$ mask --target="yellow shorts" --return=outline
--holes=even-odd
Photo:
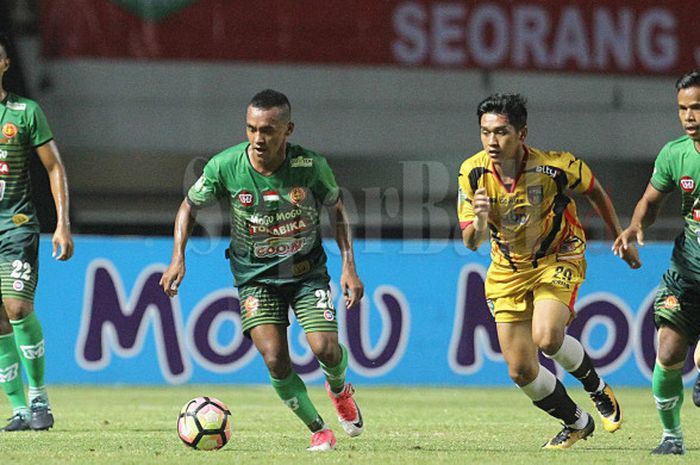
[[[515,272],[511,269],[492,263],[488,270],[485,285],[485,294],[489,308],[497,323],[503,323],[532,320],[534,302],[544,299],[554,299],[563,303],[570,309],[572,320],[574,313],[574,305],[579,287],[585,278],[586,266],[585,259],[570,261],[556,261],[556,256],[549,259],[541,259],[539,267]]]

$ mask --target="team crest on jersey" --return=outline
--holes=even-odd
[[[677,310],[679,306],[679,304],[678,300],[675,296],[671,295],[668,295],[664,301],[663,306],[666,309],[673,310]]]
[[[679,183],[680,186],[683,190],[684,191],[689,193],[693,191],[695,187],[695,184],[693,178],[689,176],[684,176],[680,178]]]
[[[12,218],[12,222],[17,226],[19,226],[28,222],[29,221],[29,217],[24,214],[20,213],[15,215]]]
[[[0,162],[0,175],[10,174],[9,166],[7,162]]]
[[[295,187],[290,190],[288,195],[290,200],[292,204],[297,205],[304,201],[306,197],[306,193],[304,187]]]
[[[248,296],[244,302],[243,306],[245,310],[245,314],[246,318],[254,317],[257,313],[259,306],[259,301],[256,297],[252,296]]]
[[[334,314],[330,309],[326,309],[323,314],[325,319],[328,321],[333,321],[335,318]]]
[[[238,201],[244,206],[249,206],[253,205],[254,201],[254,196],[251,192],[245,191],[241,191],[237,196]]]
[[[13,289],[18,292],[20,292],[24,290],[24,285],[23,281],[19,280],[15,280],[13,283]]]
[[[14,138],[17,134],[18,133],[18,129],[16,125],[11,122],[7,122],[2,128],[2,134],[8,139]]]
[[[542,185],[537,185],[535,186],[528,186],[527,191],[527,196],[528,200],[532,205],[537,206],[541,204],[544,198],[543,187]]]

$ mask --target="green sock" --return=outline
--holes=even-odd
[[[320,365],[330,386],[332,392],[336,394],[341,393],[345,385],[345,376],[348,363],[348,352],[345,346],[340,344],[342,354],[341,359],[338,365],[334,367],[328,367],[320,361]]]
[[[44,374],[45,370],[44,365],[45,361],[44,352],[44,340],[41,326],[35,312],[20,320],[9,320],[12,326],[14,331],[17,348],[27,375],[28,383],[30,387],[40,388],[44,387]]]
[[[313,432],[320,431],[324,426],[324,422],[308,396],[306,387],[302,379],[293,371],[284,379],[277,379],[270,377],[271,383],[278,395],[282,400],[304,423]]]
[[[652,391],[664,431],[664,436],[669,436],[682,437],[680,417],[681,408],[684,398],[682,376],[682,369],[672,370],[664,369],[657,362],[654,368],[652,382]]]
[[[24,390],[24,385],[22,380],[20,360],[15,343],[14,333],[10,333],[5,335],[0,335],[0,382],[14,412],[27,409],[27,402]]]

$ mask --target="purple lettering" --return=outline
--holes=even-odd
[[[145,340],[149,323],[153,323],[160,368],[165,378],[172,383],[184,382],[189,378],[191,371],[189,360],[183,356],[184,350],[180,333],[182,326],[179,307],[164,294],[158,283],[163,270],[163,266],[152,266],[144,269],[137,280],[131,295],[127,300],[119,274],[111,262],[104,260],[94,260],[88,268],[86,279],[86,296],[76,350],[77,362],[85,368],[93,370],[102,368],[110,364],[110,349],[122,357],[132,357],[140,353]]]

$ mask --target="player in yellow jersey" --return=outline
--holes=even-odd
[[[547,152],[524,145],[528,130],[526,100],[518,94],[494,94],[480,103],[477,111],[483,150],[466,160],[460,168],[459,181],[458,215],[465,245],[475,251],[483,241],[490,237],[492,260],[485,283],[485,295],[496,322],[500,346],[512,379],[537,407],[563,422],[564,428],[542,447],[549,449],[564,449],[591,435],[595,427],[592,417],[572,401],[561,382],[538,362],[538,349],[581,381],[601,416],[604,429],[612,433],[621,427],[622,410],[611,389],[599,376],[580,342],[564,332],[574,315],[573,308],[579,286],[585,277],[585,235],[576,213],[576,206],[569,193],[574,192],[586,195],[615,237],[622,231],[611,201],[586,164],[568,152]],[[637,250],[629,246],[622,257],[633,269],[640,266]]]

